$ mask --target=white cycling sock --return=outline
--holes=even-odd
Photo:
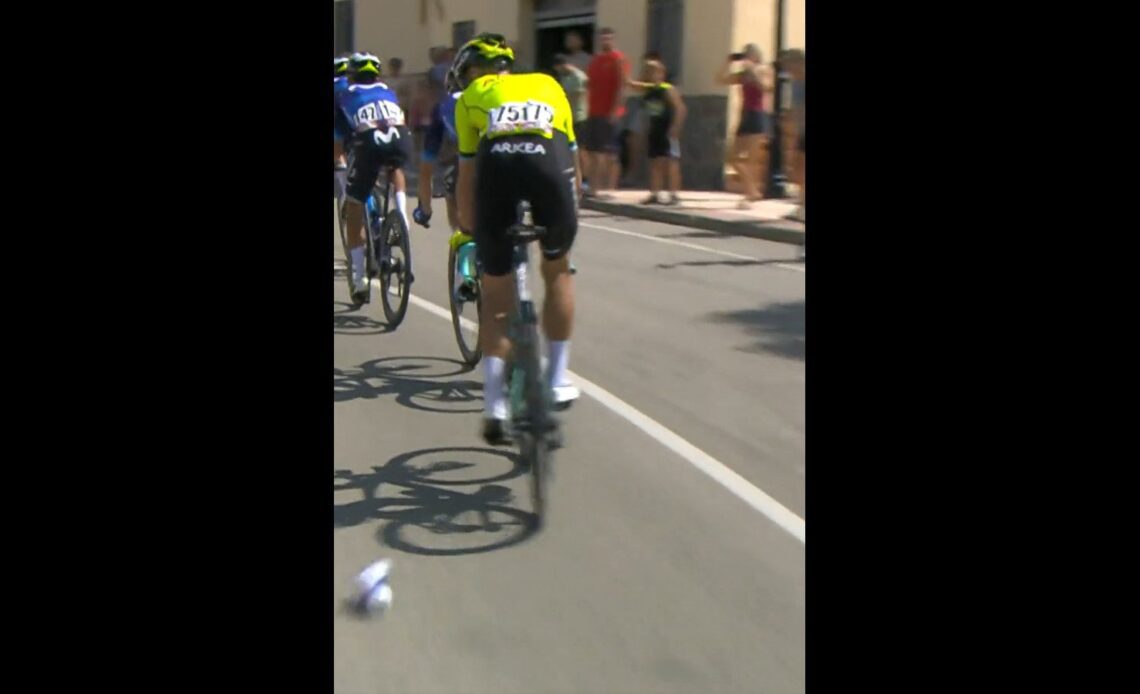
[[[570,340],[564,340],[562,341],[550,341],[548,344],[548,351],[549,357],[548,368],[550,376],[550,383],[552,387],[567,385],[569,381],[566,373],[568,364],[570,348]]]
[[[407,197],[406,192],[397,191],[395,194],[397,208],[404,219],[405,225],[409,225],[407,210]]]
[[[503,392],[505,363],[502,358],[484,356],[483,360],[484,368],[484,415],[488,418],[504,420],[508,417],[508,405]]]
[[[359,284],[364,276],[365,268],[365,247],[361,246],[356,248],[351,249],[350,253],[351,261],[351,272],[354,283]]]

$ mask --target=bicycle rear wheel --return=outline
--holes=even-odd
[[[480,361],[482,354],[479,344],[479,317],[481,313],[481,287],[476,279],[476,298],[475,302],[467,301],[459,301],[456,296],[455,280],[457,256],[457,249],[450,247],[448,258],[448,293],[454,334],[462,357],[465,363],[470,366],[475,366]],[[463,325],[465,318],[472,321],[472,316],[477,327],[474,331]]]
[[[379,238],[379,260],[382,300],[385,315],[390,327],[394,329],[400,324],[406,315],[412,279],[411,266],[410,239],[406,223],[398,210],[391,210],[384,219]]]

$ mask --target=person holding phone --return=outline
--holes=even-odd
[[[739,175],[744,189],[744,197],[738,206],[742,209],[750,208],[752,202],[762,199],[760,184],[763,178],[763,165],[757,175],[752,170],[757,162],[763,162],[770,124],[767,104],[771,97],[775,81],[773,72],[763,64],[761,52],[756,44],[748,44],[742,52],[731,54],[715,77],[716,82],[726,85],[738,85],[742,88],[741,114],[729,163]]]

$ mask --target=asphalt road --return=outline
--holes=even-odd
[[[804,268],[793,246],[583,211],[575,252],[578,315],[569,368],[615,397],[602,401],[586,393],[565,418],[566,447],[557,454],[546,525],[537,533],[530,531],[527,478],[519,473],[510,449],[487,449],[478,437],[482,372],[462,367],[449,321],[415,301],[399,329],[388,333],[376,289],[371,304],[355,312],[348,306],[340,244],[334,233],[334,460],[335,690],[339,694],[391,692],[735,692],[792,693],[804,691],[805,542],[745,498],[760,489],[803,526],[804,502]],[[447,310],[443,201],[436,201],[437,223],[427,230],[413,226],[414,296]],[[393,609],[374,619],[360,619],[345,608],[357,571],[382,556],[393,559]],[[726,482],[693,461],[710,457],[740,476]],[[678,436],[700,451],[697,455],[670,444]]]

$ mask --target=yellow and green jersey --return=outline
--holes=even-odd
[[[566,95],[559,83],[548,75],[540,73],[525,74],[500,74],[484,75],[471,82],[456,102],[455,122],[459,155],[465,158],[475,157],[481,140],[524,134],[536,134],[552,140],[556,131],[565,134],[571,149],[576,149],[576,140],[573,128],[573,114]]]

